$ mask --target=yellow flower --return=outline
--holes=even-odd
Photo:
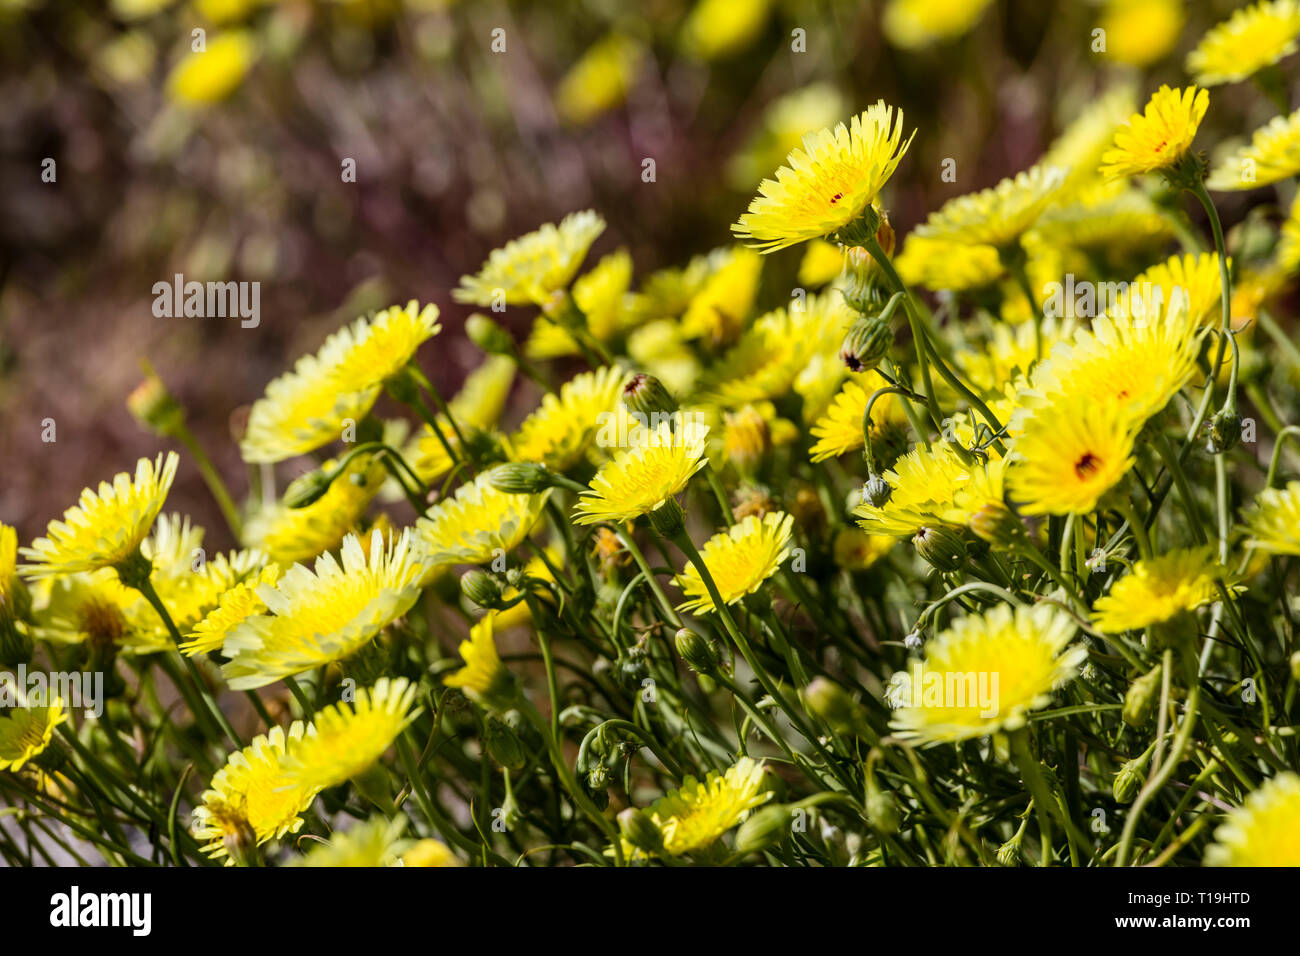
[[[1040,166],[1068,169],[1063,193],[1069,195],[1095,182],[1098,178],[1097,169],[1103,154],[1110,147],[1117,129],[1136,109],[1136,92],[1134,87],[1126,82],[1112,87],[1088,102],[1044,154]],[[1157,6],[1171,0],[1152,0]],[[1108,35],[1108,42],[1112,42],[1111,50],[1115,50],[1113,43],[1114,37]],[[1139,0],[1137,6],[1141,7],[1146,0]]]
[[[808,240],[832,236],[861,218],[894,171],[912,139],[903,140],[903,114],[880,101],[852,119],[849,125],[839,124],[833,129],[822,129],[804,137],[802,148],[794,149],[772,179],[762,181],[757,196],[731,231],[767,253]]]
[[[779,568],[782,562],[789,556],[793,516],[780,512],[769,512],[760,519],[752,514],[729,529],[710,538],[699,551],[725,605],[734,604],[746,595],[755,593]],[[697,567],[688,563],[675,581],[687,599],[678,609],[696,612],[712,612],[717,608]]]
[[[571,290],[574,302],[585,317],[587,329],[594,338],[603,343],[609,343],[632,322],[627,300],[634,265],[627,249],[620,249],[604,257],[589,271],[576,279]],[[544,316],[537,316],[524,350],[530,358],[548,359],[581,354],[577,342],[565,327]]]
[[[563,385],[558,394],[549,393],[544,396],[539,408],[528,416],[508,441],[511,458],[515,460],[541,462],[556,471],[564,471],[581,460],[602,428],[611,420],[618,408],[619,395],[626,376],[622,370],[612,367],[604,367],[593,371],[582,373]]]
[[[766,788],[764,763],[742,756],[735,764],[722,773],[710,770],[702,783],[692,776],[685,777],[681,787],[656,800],[645,812],[662,833],[665,852],[675,857],[706,850],[731,829],[743,821],[751,811],[769,800],[773,794]],[[624,849],[629,856],[639,856],[641,852],[625,844]]]
[[[1004,179],[994,187],[952,199],[930,215],[925,223],[916,229],[917,237],[1004,248],[1015,242],[1037,221],[1049,204],[1057,200],[1067,178],[1068,169],[1038,165],[1011,178]]]
[[[1232,811],[1215,832],[1215,843],[1207,849],[1204,861],[1207,866],[1252,867],[1300,867],[1300,829],[1295,825],[1300,816],[1300,776],[1292,771],[1279,774],[1248,795],[1243,805]]]
[[[1108,0],[1098,25],[1104,32],[1106,43],[1105,54],[1107,58],[1129,65],[1141,67],[1147,66],[1167,55],[1178,41],[1184,20],[1181,0]]]
[[[1096,627],[1106,633],[1118,633],[1128,630],[1137,630],[1167,621],[1184,612],[1193,610],[1216,599],[1218,582],[1223,581],[1226,571],[1213,560],[1213,547],[1206,546],[1190,549],[1176,549],[1157,557],[1138,561],[1129,573],[1114,583],[1107,594],[1097,599],[1093,608],[1093,620]]]
[[[743,246],[724,250],[718,258],[721,263],[692,298],[680,322],[682,337],[689,340],[703,338],[712,344],[733,340],[741,330],[753,304],[757,292],[762,265],[761,255]]]
[[[797,278],[801,286],[815,288],[831,282],[841,275],[844,269],[844,253],[840,246],[824,240],[816,239],[809,242],[801,261]]]
[[[1133,464],[1134,422],[1118,402],[1098,402],[1090,396],[1064,396],[1056,393],[1030,409],[1014,444],[1014,461],[1007,475],[1011,493],[1025,514],[1085,514],[1096,509],[1101,498],[1123,478]]]
[[[626,98],[644,59],[645,51],[640,43],[625,35],[610,33],[593,44],[563,77],[555,93],[555,109],[568,124],[585,125],[602,114],[620,105]]]
[[[204,50],[190,52],[176,66],[168,78],[167,89],[170,98],[183,105],[201,106],[227,99],[237,88],[257,57],[257,45],[252,35],[246,30],[235,30],[215,37],[208,41]]]
[[[27,599],[17,575],[17,534],[16,529],[0,522],[0,629],[12,626],[20,613],[16,602]]]
[[[308,561],[325,552],[337,548],[347,533],[355,528],[386,480],[387,472],[381,462],[371,455],[363,454],[352,458],[321,499],[301,508],[291,508],[281,502],[263,509],[250,517],[243,531],[245,543],[266,552],[272,561],[285,565]],[[321,466],[322,470],[332,470],[337,464],[332,458]]]
[[[97,492],[84,488],[77,505],[64,512],[63,520],[49,522],[46,537],[36,538],[31,547],[20,549],[23,556],[33,562],[19,568],[26,577],[35,578],[115,567],[135,555],[161,509],[174,479],[179,459],[173,451],[154,460],[139,459],[134,478],[124,472],[116,475],[111,483],[101,482]]]
[[[926,644],[924,661],[913,661],[911,670],[895,673],[889,695],[900,705],[891,724],[901,736],[929,743],[953,743],[1025,726],[1028,713],[1049,703],[1052,691],[1072,679],[1087,653],[1083,646],[1069,644],[1077,629],[1069,614],[1054,605],[1042,604],[1033,607],[1000,605],[983,614],[962,617]]]
[[[761,463],[772,445],[772,432],[771,423],[776,414],[770,403],[760,408],[748,404],[733,412],[723,412],[723,458],[733,464],[741,474],[751,474]]]
[[[1283,489],[1268,488],[1260,492],[1244,514],[1245,529],[1249,535],[1246,547],[1269,554],[1284,555],[1300,555],[1300,481],[1292,481]]]
[[[605,229],[605,221],[592,210],[567,215],[558,227],[550,223],[493,251],[477,275],[462,277],[458,288],[451,293],[456,301],[487,307],[502,303],[514,305],[541,305],[549,300],[552,293],[566,288],[576,273],[593,242]]]
[[[304,725],[295,721],[287,732],[277,726],[254,739],[249,746],[230,755],[224,766],[217,771],[193,812],[192,833],[203,845],[204,852],[233,866],[236,861],[231,854],[232,847],[238,854],[241,841],[249,839],[257,846],[300,830],[304,822],[301,815],[311,804],[319,788],[299,786],[284,773],[286,754],[303,739]]]
[[[282,571],[279,565],[271,564],[264,568],[257,577],[239,582],[221,594],[218,605],[193,627],[189,634],[190,640],[181,645],[181,650],[188,655],[195,656],[220,650],[230,632],[247,618],[264,613],[268,607],[256,591],[260,585],[276,585]]]
[[[772,0],[699,0],[681,28],[680,41],[682,50],[690,56],[703,60],[721,59],[746,48],[760,35],[769,15]]]
[[[492,355],[468,375],[461,389],[448,403],[449,412],[461,429],[487,431],[495,426],[503,410],[516,374],[517,363],[511,357]],[[452,468],[452,460],[443,444],[427,423],[411,444],[405,456],[425,484],[431,484],[445,476]],[[440,414],[437,418],[443,437],[455,452],[459,450],[459,442],[450,422]]]
[[[894,46],[906,49],[918,49],[957,38],[971,30],[992,0],[889,0],[882,17],[882,30]]]
[[[1200,84],[1207,86],[1237,82],[1278,61],[1296,50],[1296,41],[1300,34],[1300,5],[1293,0],[1267,0],[1235,11],[1230,18],[1209,30],[1195,49],[1186,56],[1186,68]]]
[[[123,647],[129,642],[138,653],[144,634],[152,635],[162,623],[137,591],[122,584],[113,569],[102,569],[98,571],[65,575],[36,582],[32,590],[35,637],[57,643],[80,643],[88,641],[97,645]],[[171,639],[166,639],[157,649],[166,649]]]
[[[1199,326],[1212,316],[1217,327],[1221,309],[1221,278],[1217,253],[1203,253],[1196,255],[1174,256],[1146,270],[1133,279],[1108,311],[1111,317],[1133,323],[1155,321],[1158,317],[1154,307],[1158,305],[1170,313],[1178,307],[1184,308],[1186,320],[1193,326]],[[1228,259],[1228,268],[1232,268],[1232,260]]]
[[[360,392],[385,382],[402,371],[422,344],[441,330],[438,308],[431,304],[421,307],[416,300],[411,300],[404,307],[392,306],[377,313],[372,319],[361,318],[333,335],[339,354],[339,362],[335,374],[336,386],[343,391]]]
[[[1141,114],[1135,114],[1115,132],[1114,147],[1103,154],[1100,172],[1108,179],[1112,179],[1175,168],[1187,155],[1210,102],[1208,91],[1192,86],[1186,89],[1172,89],[1166,85],[1155,92]]]
[[[968,380],[980,390],[994,392],[1022,378],[1038,359],[1037,341],[1040,332],[1044,351],[1048,352],[1062,337],[1062,326],[1050,317],[1034,322],[1025,321],[1013,327],[999,322],[990,329],[989,340],[980,348],[971,348],[956,352],[955,359]]]
[[[638,429],[633,447],[620,452],[595,475],[576,506],[574,521],[579,524],[630,521],[655,510],[684,489],[690,478],[708,463],[705,457],[707,427],[687,425],[681,435],[675,435],[668,422],[661,422],[656,429]]]
[[[469,638],[460,644],[459,652],[465,666],[443,678],[444,685],[461,689],[466,695],[492,710],[507,710],[516,700],[516,685],[514,677],[502,664],[495,645],[494,628],[498,616],[496,612],[490,612],[472,626]]]
[[[1294,176],[1300,172],[1300,109],[1287,116],[1275,116],[1269,123],[1255,131],[1249,145],[1238,149],[1230,156],[1225,158],[1207,177],[1206,184],[1210,190],[1247,190],[1269,185]]]
[[[403,865],[403,857],[414,845],[412,841],[403,837],[408,821],[404,815],[399,814],[391,820],[380,816],[358,824],[346,831],[336,831],[327,843],[317,843],[303,857],[290,861],[290,866],[340,868],[375,868]]]
[[[302,565],[293,565],[275,585],[259,584],[256,592],[270,612],[248,617],[227,636],[221,652],[230,659],[221,670],[233,690],[253,689],[351,655],[411,608],[419,594],[423,567],[413,547],[408,529],[387,548],[379,532],[372,534],[368,558],[355,534],[346,536],[341,547],[342,565],[329,553],[316,559],[314,572]]]
[[[833,546],[835,564],[844,570],[856,572],[868,570],[890,551],[898,540],[890,535],[872,535],[853,527],[844,527],[836,535]]]
[[[993,458],[985,465],[963,463],[950,442],[937,442],[928,447],[918,446],[898,460],[891,469],[880,476],[890,485],[892,492],[888,502],[878,507],[865,500],[855,510],[861,528],[873,534],[910,536],[923,527],[937,524],[962,525],[969,519],[957,507],[957,495],[983,472],[991,472],[991,480],[1000,488],[1003,462]]]
[[[1112,255],[1117,253],[1144,254],[1148,248],[1161,248],[1173,235],[1172,228],[1150,197],[1124,180],[1104,181],[1097,175],[1095,163],[1090,169],[1091,179],[1075,190],[1073,201],[1046,210],[1030,236],[1063,249],[1072,248],[1100,251]],[[1057,281],[1062,272],[1057,270],[1049,281]]]
[[[932,291],[963,291],[983,287],[999,280],[1005,271],[994,246],[925,238],[913,232],[906,238],[901,252],[894,261],[894,266],[907,284],[921,286]]]
[[[295,786],[322,789],[337,785],[361,774],[380,759],[405,728],[420,712],[415,706],[417,687],[406,679],[382,677],[371,687],[358,690],[354,703],[341,702],[318,712],[300,740],[288,752],[283,770]]]
[[[816,463],[865,446],[863,427],[867,404],[872,393],[888,385],[878,372],[873,371],[850,379],[836,397],[827,411],[812,427],[812,435],[818,439],[810,450],[811,460]],[[870,424],[873,440],[880,434],[887,420],[893,396],[887,394],[880,397],[872,407]]]
[[[61,701],[56,698],[47,706],[19,705],[0,711],[0,770],[18,771],[28,762],[42,754],[51,744],[55,728],[68,720]]]
[[[525,540],[539,521],[550,491],[530,495],[505,493],[492,486],[490,472],[483,472],[472,481],[460,486],[453,496],[440,501],[417,521],[416,532],[417,541],[431,568],[448,564],[482,564],[501,554],[510,552]]]
[[[459,867],[463,865],[447,845],[430,837],[419,841],[402,854],[400,862],[402,866],[411,867]]]

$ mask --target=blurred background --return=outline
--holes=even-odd
[[[187,408],[191,426],[238,496],[248,485],[230,430],[271,379],[355,315],[413,298],[439,305],[445,330],[420,359],[444,394],[453,390],[480,355],[458,332],[469,310],[450,301],[450,289],[505,240],[578,209],[595,208],[610,224],[587,261],[625,245],[639,276],[730,242],[729,226],[803,133],[845,119],[880,98],[901,107],[918,137],[888,188],[887,204],[900,237],[947,198],[986,186],[1033,163],[1055,134],[1102,89],[1122,80],[1137,84],[1141,100],[1160,83],[1186,84],[1182,56],[1238,3],[1172,0],[975,0],[688,0],[515,2],[422,0],[0,0],[0,517],[28,541],[75,499],[80,489],[157,452],[160,441],[137,426],[123,404],[148,359]],[[152,287],[178,273],[187,280],[260,281],[260,325],[242,329],[237,318],[157,318]],[[1247,84],[1218,89],[1199,143],[1232,144],[1276,111]],[[187,458],[169,503],[210,528],[210,546],[232,545],[193,464]],[[784,300],[800,258],[797,249],[770,258],[759,303]],[[1219,196],[1231,224],[1259,194]],[[503,320],[521,339],[532,322],[531,310],[511,308]],[[954,183],[939,175],[947,158],[956,160]],[[42,441],[46,418],[55,420],[56,442]],[[514,421],[532,406],[517,395]]]

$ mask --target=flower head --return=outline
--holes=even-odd
[[[219,651],[232,630],[248,618],[266,612],[268,607],[256,590],[261,585],[275,586],[281,574],[281,566],[271,563],[261,570],[258,575],[240,582],[221,593],[217,606],[194,625],[189,635],[190,640],[180,646],[183,653],[193,656]]]
[[[767,252],[791,246],[803,241],[831,236],[860,219],[896,168],[912,139],[903,140],[903,115],[880,100],[846,124],[808,134],[771,179],[761,182],[758,195],[731,230],[739,237]]]
[[[167,92],[171,99],[186,106],[203,106],[225,100],[237,89],[257,57],[257,43],[247,30],[234,30],[212,38],[203,50],[190,51],[176,66],[167,79]]]
[[[928,742],[954,742],[1024,726],[1028,713],[1049,703],[1051,692],[1072,678],[1086,655],[1084,647],[1069,644],[1077,628],[1069,615],[1053,605],[1042,604],[1032,607],[999,605],[983,615],[967,615],[927,643],[924,661],[913,665],[913,671],[896,673],[890,694],[901,704],[891,724],[904,736]]]
[[[1300,555],[1300,481],[1292,481],[1283,489],[1268,488],[1260,492],[1245,513],[1245,528],[1249,536],[1246,547],[1269,554],[1284,555]]]
[[[855,509],[861,528],[874,535],[911,536],[923,527],[936,525],[963,526],[979,506],[974,499],[964,500],[958,497],[977,483],[979,488],[1000,497],[1005,463],[1000,459],[992,458],[985,464],[963,462],[950,442],[937,442],[928,447],[918,446],[902,457],[881,477],[891,488],[890,496],[884,504],[877,506],[865,500]]]
[[[1137,561],[1129,573],[1115,582],[1108,593],[1097,599],[1093,609],[1093,621],[1097,628],[1107,633],[1119,633],[1165,622],[1184,612],[1193,610],[1216,599],[1218,583],[1224,579],[1226,571],[1213,560],[1211,545],[1188,549],[1176,549],[1158,557]]]
[[[513,460],[540,462],[557,471],[564,471],[580,461],[618,407],[618,397],[626,376],[620,369],[604,367],[594,371],[581,373],[561,387],[558,394],[548,393],[543,397],[540,407],[526,418],[508,442]]]
[[[995,246],[927,238],[914,232],[908,235],[894,264],[901,277],[910,285],[918,285],[933,291],[965,291],[989,285],[999,280],[1005,271]]]
[[[1208,86],[1241,81],[1295,51],[1300,33],[1300,4],[1292,0],[1266,0],[1248,7],[1236,10],[1228,20],[1220,23],[1207,32],[1196,48],[1187,55],[1186,67],[1200,85]]]
[[[23,556],[33,562],[20,568],[25,577],[36,578],[116,567],[136,554],[161,509],[174,479],[179,459],[173,451],[154,460],[139,459],[134,478],[126,472],[115,475],[111,484],[101,481],[97,492],[87,488],[82,491],[77,505],[65,511],[62,521],[50,521],[46,537],[37,538],[30,547],[21,549]]]
[[[221,652],[230,659],[221,672],[235,690],[256,688],[348,656],[361,648],[392,622],[406,613],[418,597],[423,568],[407,530],[386,548],[381,533],[373,532],[368,557],[356,535],[346,536],[341,549],[342,563],[327,553],[316,559],[314,571],[298,564],[288,569],[275,585],[260,584],[255,591],[270,612],[247,617],[228,634]]]
[[[28,762],[39,756],[50,746],[55,728],[68,719],[60,700],[56,698],[46,706],[33,706],[19,705],[0,711],[0,770],[18,771]]]
[[[645,812],[662,833],[664,851],[674,857],[706,850],[727,832],[745,819],[751,811],[769,800],[773,794],[766,788],[764,764],[743,756],[722,774],[711,770],[702,783],[692,776],[685,778],[681,787],[656,800]],[[627,846],[625,850],[630,856],[640,853]]]
[[[952,199],[930,215],[925,223],[916,229],[916,236],[923,238],[997,247],[1003,247],[1015,242],[1034,225],[1049,204],[1057,200],[1066,182],[1069,170],[1059,167],[1038,165],[1011,178],[1004,179],[994,187]]]
[[[1009,490],[1024,514],[1085,514],[1097,508],[1098,501],[1126,475],[1133,463],[1134,425],[1130,415],[1116,402],[1098,402],[1091,397],[1057,394],[1030,409],[1014,444],[1014,459],[1007,476]]]
[[[906,49],[919,49],[956,38],[968,32],[990,4],[991,0],[889,0],[882,17],[882,28],[886,36],[894,46]]]
[[[1207,849],[1204,861],[1207,866],[1262,867],[1300,867],[1300,829],[1295,825],[1300,816],[1300,776],[1293,772],[1285,772],[1278,775],[1248,795],[1244,803],[1232,812],[1215,832],[1215,842]]]
[[[442,682],[447,686],[459,688],[476,701],[493,710],[507,710],[515,700],[516,686],[514,677],[502,664],[495,645],[494,626],[498,616],[496,612],[490,612],[472,626],[469,638],[460,644],[459,652],[464,664],[462,668],[444,677]]]
[[[817,440],[810,450],[811,461],[819,462],[864,446],[865,442],[863,427],[868,402],[873,392],[888,385],[875,370],[849,380],[835,398],[827,411],[812,427],[811,432]],[[886,423],[893,395],[885,394],[872,405],[870,424],[873,439],[880,434]]]
[[[398,814],[392,820],[379,816],[358,824],[345,831],[336,831],[327,843],[318,843],[302,857],[291,861],[291,866],[341,868],[376,868],[393,866],[403,862],[403,854],[414,846],[414,841],[403,836],[409,821],[404,815]]]
[[[217,771],[193,812],[192,831],[206,853],[233,866],[241,843],[251,833],[254,844],[259,845],[298,831],[304,823],[301,815],[311,804],[319,788],[300,786],[286,776],[283,765],[288,751],[302,740],[304,729],[302,722],[294,722],[287,732],[278,726],[253,740],[249,746],[230,755],[225,765]]]
[[[382,677],[371,687],[357,690],[354,703],[339,703],[318,712],[300,740],[289,750],[284,769],[289,780],[296,786],[321,789],[339,784],[359,775],[380,759],[402,731],[419,713],[414,705],[417,688],[406,679]]]
[[[1107,42],[1104,55],[1111,60],[1139,67],[1146,66],[1164,57],[1178,41],[1185,20],[1181,0],[1107,0],[1098,28],[1104,30]]]
[[[1113,148],[1103,154],[1100,172],[1108,179],[1174,169],[1189,153],[1196,133],[1208,107],[1209,99],[1208,91],[1193,86],[1183,90],[1163,86],[1151,97],[1142,114],[1133,114],[1127,123],[1116,131]]]
[[[1251,142],[1224,159],[1207,177],[1206,186],[1214,190],[1247,190],[1266,186],[1294,176],[1300,172],[1300,109],[1288,116],[1276,116],[1267,124],[1254,132]]]
[[[725,604],[732,604],[749,594],[753,593],[779,569],[781,563],[789,556],[793,516],[780,512],[768,512],[761,519],[752,514],[729,529],[710,538],[699,552]],[[678,609],[693,611],[715,611],[716,607],[699,571],[694,565],[688,564],[676,580],[687,599]]]
[[[486,471],[459,488],[453,496],[439,502],[416,523],[416,536],[430,566],[465,563],[483,564],[498,554],[511,551],[525,540],[541,518],[542,511],[550,494],[549,490],[536,494],[512,494],[498,490],[492,483],[492,473]]]
[[[572,280],[593,242],[605,229],[605,221],[592,210],[569,214],[558,226],[549,223],[493,251],[477,275],[462,277],[458,288],[451,293],[456,301],[488,307],[501,300],[510,305],[544,304],[554,292],[565,289]]]
[[[674,434],[669,422],[661,422],[657,429],[643,428],[634,432],[634,446],[621,452],[599,470],[577,504],[574,521],[579,524],[592,524],[603,521],[630,521],[655,510],[684,489],[690,478],[708,463],[705,456],[707,427],[685,427],[682,434]]]

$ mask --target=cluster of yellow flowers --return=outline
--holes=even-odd
[[[451,295],[485,310],[537,309],[523,345],[485,313],[465,327],[484,359],[446,402],[415,357],[442,328],[435,305],[398,305],[344,327],[272,383],[252,407],[239,450],[262,484],[233,522],[242,550],[203,557],[203,529],[163,510],[180,461],[171,451],[93,488],[27,548],[0,526],[0,632],[6,663],[44,653],[127,674],[98,727],[72,726],[63,700],[18,706],[0,720],[0,769],[155,820],[102,779],[139,771],[114,724],[171,722],[151,685],[156,668],[182,697],[200,742],[164,739],[213,772],[192,803],[192,830],[169,839],[170,857],[248,865],[304,827],[325,845],[288,860],[311,865],[505,864],[542,846],[588,864],[1019,862],[1032,835],[1040,863],[1300,864],[1294,711],[1300,668],[1289,589],[1300,552],[1300,480],[1276,487],[1292,435],[1278,406],[1295,399],[1293,377],[1273,391],[1265,335],[1294,377],[1300,354],[1268,310],[1300,268],[1300,202],[1267,248],[1230,249],[1210,192],[1288,184],[1300,174],[1300,113],[1274,119],[1211,169],[1194,144],[1213,102],[1207,89],[1269,69],[1300,37],[1300,5],[1281,0],[1256,4],[1210,32],[1186,61],[1199,86],[1156,89],[1139,113],[1131,87],[1105,90],[1027,171],[947,202],[898,242],[882,194],[918,133],[886,102],[804,137],[731,228],[740,243],[633,282],[632,256],[621,248],[582,270],[606,223],[595,211],[578,212],[496,249]],[[803,244],[798,290],[762,312],[764,256]],[[931,5],[891,2],[884,22],[899,46],[932,41]],[[171,439],[185,428],[156,380],[131,406],[146,426]],[[1078,793],[1125,821],[1109,838],[1087,832]],[[531,413],[508,425],[509,397],[521,373],[542,396]],[[834,816],[851,841],[791,827],[801,812]],[[1246,403],[1272,429],[1272,460],[1258,465]],[[627,70],[638,49],[612,42],[587,69]],[[314,466],[276,495],[272,466],[309,454]],[[232,718],[243,691],[261,731],[245,746]],[[942,23],[964,32],[987,4],[967,3]],[[595,110],[575,80],[565,99],[574,118]],[[384,394],[421,422],[379,418]],[[1021,786],[972,766],[1011,762]],[[691,36],[707,47],[706,3]],[[1195,200],[1208,243],[1180,203]],[[348,815],[365,822],[324,839]],[[104,855],[131,860],[108,836]],[[498,809],[507,827],[482,825]]]

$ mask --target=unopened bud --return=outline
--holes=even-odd
[[[515,345],[509,333],[493,320],[480,313],[474,313],[466,319],[465,330],[467,338],[487,354],[513,357],[515,353]]]
[[[873,475],[863,484],[862,495],[864,501],[877,508],[881,508],[889,502],[893,493],[893,488],[888,481],[878,475]]]
[[[473,603],[484,608],[496,608],[502,605],[503,589],[500,582],[493,576],[479,569],[472,569],[465,572],[460,579],[461,592]]]
[[[329,490],[337,475],[320,469],[315,469],[290,481],[284,493],[284,504],[290,509],[301,509],[313,504],[321,499]]]
[[[493,487],[500,491],[510,494],[537,494],[554,486],[554,476],[543,464],[529,462],[509,462],[493,468],[489,475],[489,480]]]
[[[674,641],[678,653],[691,669],[697,673],[711,676],[717,673],[721,658],[716,642],[709,638],[687,628],[682,628],[677,631]]]
[[[841,344],[840,357],[850,372],[857,373],[874,369],[887,354],[893,342],[894,334],[889,321],[881,318],[878,313],[867,314],[853,323]]]
[[[1242,429],[1242,417],[1234,411],[1221,410],[1211,418],[1208,427],[1207,449],[1210,454],[1216,455],[1225,453],[1238,445],[1241,439]]]
[[[656,413],[670,415],[678,409],[678,404],[659,379],[646,373],[636,373],[629,378],[622,388],[621,397],[622,404],[631,412],[644,414],[648,417]]]
[[[165,385],[149,365],[145,365],[145,379],[129,394],[126,402],[128,410],[141,426],[162,437],[173,437],[184,423],[184,410],[167,389]]]
[[[960,535],[951,529],[941,526],[922,526],[913,537],[912,542],[918,554],[939,571],[955,572],[964,566],[968,555],[968,550]]]
[[[1135,679],[1130,685],[1126,693],[1122,713],[1123,721],[1133,727],[1141,727],[1146,723],[1154,705],[1161,681],[1161,666],[1156,666],[1147,673]]]
[[[629,807],[620,812],[617,817],[621,836],[632,846],[649,854],[658,854],[664,851],[662,831],[645,812],[637,808]]]
[[[1146,768],[1151,758],[1152,751],[1148,751],[1126,762],[1116,774],[1113,783],[1113,796],[1118,803],[1125,804],[1131,803],[1135,797],[1146,776]]]
[[[779,844],[790,833],[791,807],[779,804],[762,807],[749,816],[737,830],[735,838],[735,849],[737,853],[744,854],[760,852]]]

